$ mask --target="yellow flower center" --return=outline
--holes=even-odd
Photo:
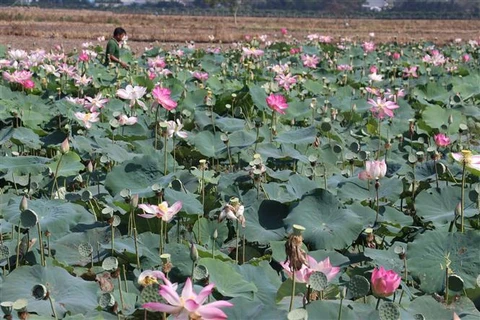
[[[463,162],[466,164],[471,164],[471,162],[472,152],[468,150],[462,150],[461,152],[463,156]]]
[[[168,206],[163,203],[162,203],[158,205],[159,210],[161,210],[163,212],[167,212],[168,210]]]
[[[158,284],[158,282],[156,278],[155,277],[147,276],[143,279],[143,283],[146,287],[147,286],[154,284]]]

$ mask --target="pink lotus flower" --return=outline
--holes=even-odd
[[[386,174],[387,168],[387,166],[385,162],[385,159],[381,160],[382,161],[374,160],[366,161],[366,170],[359,173],[358,178],[362,180],[371,180],[383,178]]]
[[[122,114],[117,117],[117,119],[118,123],[123,126],[124,125],[132,125],[136,123],[137,123],[138,119],[134,116],[130,117],[126,116],[128,115]]]
[[[158,103],[164,108],[169,111],[174,110],[177,106],[177,102],[171,99],[170,94],[171,96],[171,90],[167,88],[163,88],[158,86],[153,89],[152,94]]]
[[[466,168],[471,170],[480,171],[480,155],[472,155],[472,152],[468,150],[463,150],[459,153],[451,153],[452,158],[456,161],[461,163],[462,165],[465,164]]]
[[[137,281],[139,285],[144,286],[142,287],[148,286],[154,284],[158,284],[158,279],[161,279],[165,285],[166,285],[173,288],[173,290],[176,290],[178,285],[176,284],[172,284],[164,274],[162,271],[154,270],[144,270],[139,276]]]
[[[132,107],[136,104],[140,105],[145,111],[147,108],[144,102],[140,100],[145,94],[147,89],[146,88],[141,86],[137,86],[127,85],[125,89],[118,89],[116,93],[117,96],[123,99],[130,100],[130,107]]]
[[[328,281],[331,281],[336,275],[340,271],[340,267],[333,267],[330,262],[329,257],[328,257],[322,261],[318,262],[311,256],[307,255],[308,266],[303,264],[300,270],[295,271],[295,281],[299,283],[308,283],[311,274],[315,272],[321,272],[325,274]],[[288,260],[284,262],[280,262],[280,264],[289,277],[292,278],[292,274],[289,264],[290,264]]]
[[[301,48],[299,47],[297,48],[291,48],[289,51],[290,54],[293,55],[297,54],[301,52]]]
[[[379,269],[375,268],[372,273],[371,278],[371,286],[374,296],[379,297],[387,297],[393,294],[399,286],[401,281],[401,277],[397,273],[392,270],[385,270],[382,265]]]
[[[188,136],[188,132],[180,130],[183,128],[183,124],[181,123],[180,119],[176,119],[176,121],[170,120],[171,121],[167,121],[167,135],[169,138],[173,137],[174,134],[179,137],[183,139],[186,139]]]
[[[203,81],[204,81],[208,80],[209,76],[210,75],[206,72],[200,72],[196,71],[192,73],[192,76],[198,80]]]
[[[82,62],[88,62],[89,60],[89,54],[88,56],[87,52],[83,51],[81,52],[83,53],[79,54],[78,60]]]
[[[369,71],[371,74],[377,74],[378,70],[376,66],[375,65],[371,65],[373,66],[370,66]]]
[[[392,58],[395,60],[399,60],[401,57],[400,53],[396,52],[394,54],[393,52]]]
[[[212,283],[203,288],[198,295],[194,292],[191,279],[187,277],[187,279],[180,297],[173,286],[165,285],[161,285],[159,293],[165,299],[168,304],[155,302],[145,303],[142,307],[151,311],[164,312],[174,315],[176,319],[180,319],[184,320],[193,319],[214,320],[227,319],[227,315],[219,308],[224,307],[231,307],[234,305],[227,301],[217,301],[203,305],[213,290],[214,284]]]
[[[92,77],[88,77],[85,75],[81,76],[79,75],[75,75],[74,77],[75,81],[75,85],[78,86],[86,86],[92,82]]]
[[[435,144],[439,147],[445,147],[449,145],[450,143],[450,138],[444,134],[442,133],[440,133],[434,136],[434,138]]]
[[[282,34],[283,36],[284,34],[284,36],[288,34],[288,32],[287,28],[281,28],[281,30],[280,30]]]
[[[163,57],[158,56],[154,58],[148,58],[147,61],[149,67],[152,68],[165,68],[166,65],[165,60]]]
[[[466,54],[465,53],[462,57],[462,61],[465,63],[468,63],[469,62],[471,58],[470,59],[470,55]]]
[[[173,218],[182,208],[182,202],[180,201],[175,202],[172,206],[169,207],[167,202],[165,201],[158,205],[140,204],[138,207],[147,213],[139,214],[140,217],[143,217],[148,219],[157,217],[161,219],[166,222],[170,222]]]
[[[275,77],[275,81],[277,81],[278,85],[286,90],[289,90],[291,87],[292,86],[297,83],[296,76],[293,76],[289,73],[285,75],[283,74],[279,74]]]
[[[337,66],[337,70],[340,71],[352,71],[352,66],[345,64],[341,64]]]
[[[365,53],[367,53],[371,52],[375,50],[375,44],[372,42],[364,42],[362,45],[362,47]]]
[[[27,80],[26,80],[22,82],[21,83],[22,86],[26,89],[33,89],[35,86],[35,84],[33,80],[29,79]]]
[[[103,97],[101,93],[99,93],[94,97],[85,97],[85,108],[89,110],[91,112],[97,112],[97,110],[104,108],[105,104],[110,100],[108,99]]]
[[[259,49],[243,47],[242,49],[243,53],[242,54],[242,58],[254,57],[258,57],[263,56],[264,52],[263,50]]]
[[[372,106],[370,110],[375,118],[383,119],[386,115],[392,118],[394,117],[393,111],[391,111],[400,107],[395,103],[396,102],[386,100],[379,97],[376,100],[376,101],[372,99],[368,99],[368,103]]]
[[[416,66],[412,66],[403,69],[403,77],[406,78],[418,78],[417,71],[418,67]]]
[[[75,113],[75,117],[79,120],[83,121],[84,125],[87,129],[90,129],[92,125],[92,123],[98,122],[100,119],[98,118],[99,114],[98,112],[89,113],[77,112]]]
[[[315,55],[311,55],[305,54],[306,55],[302,55],[301,60],[302,58],[303,66],[305,67],[312,68],[316,68],[316,67],[319,62],[319,58]]]
[[[270,94],[266,99],[267,104],[269,108],[281,114],[285,114],[284,110],[288,108],[288,105],[284,96],[280,94]]]

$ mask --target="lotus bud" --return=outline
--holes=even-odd
[[[199,261],[198,260],[199,258],[198,251],[194,243],[192,241],[190,248],[190,257],[193,262]]]
[[[455,208],[454,211],[455,217],[457,217],[461,215],[461,207],[462,205],[460,201]]]
[[[140,195],[136,194],[132,196],[131,199],[131,206],[134,208],[138,207],[139,197],[139,196]]]
[[[94,168],[93,169],[93,165],[91,161],[89,161],[87,165],[87,171],[88,173],[92,173]]]
[[[448,119],[448,123],[450,126],[453,122],[453,115],[451,115],[453,114],[449,115]]]
[[[28,198],[24,195],[22,198],[22,199],[19,206],[20,211],[22,212],[28,209]]]
[[[218,231],[216,228],[213,233],[212,237],[215,241],[218,237]]]
[[[60,150],[62,154],[65,154],[69,152],[70,148],[68,140],[68,138],[67,138],[62,142]]]

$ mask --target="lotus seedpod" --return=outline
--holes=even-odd
[[[424,315],[422,314],[415,314],[413,317],[414,320],[424,320],[426,319]]]
[[[448,287],[450,290],[459,292],[463,290],[464,288],[464,283],[463,279],[459,276],[455,274],[451,274],[448,278]]]
[[[49,293],[48,292],[47,288],[42,284],[36,284],[32,289],[32,296],[37,300],[45,300],[48,296]]]
[[[220,138],[224,143],[228,143],[229,139],[228,135],[223,133],[222,133],[220,137]]]
[[[120,124],[117,119],[111,119],[109,122],[110,126],[113,128],[117,128],[121,125]]]
[[[367,159],[369,155],[369,152],[365,151],[363,151],[363,150],[359,152],[358,155],[358,159],[362,160],[363,161]]]
[[[106,271],[114,271],[118,269],[118,262],[117,258],[113,257],[108,257],[104,259],[102,263],[102,268]]]
[[[108,206],[102,209],[102,214],[109,217],[112,217],[113,215],[114,209]]]
[[[156,192],[160,192],[162,189],[162,187],[160,185],[156,184],[155,184],[151,186],[152,191]]]
[[[115,300],[114,296],[110,293],[104,293],[99,297],[99,301],[98,302],[101,308],[104,309],[112,307],[115,305]]]
[[[131,192],[130,189],[126,188],[124,190],[123,188],[120,192],[120,196],[123,198],[129,198],[131,196]]]
[[[325,290],[325,289],[328,285],[328,280],[326,276],[323,272],[318,271],[314,271],[316,272],[311,273],[309,278],[308,283],[314,290],[321,291]]]
[[[408,158],[408,162],[411,164],[415,164],[417,161],[418,160],[416,155],[414,154],[409,154]]]
[[[340,144],[335,144],[333,147],[333,152],[337,154],[341,153],[343,149],[342,146],[338,145]]]
[[[79,254],[83,257],[90,257],[90,256],[93,252],[93,248],[90,243],[82,243],[78,246],[78,250]]]
[[[154,283],[151,285],[145,286],[142,290],[140,294],[140,304],[142,304],[150,302],[160,302],[162,301],[162,297],[159,293],[159,285]]]
[[[161,255],[160,254],[160,258],[163,264],[166,264],[171,262],[171,255],[169,253],[165,253]]]
[[[302,226],[297,224],[293,224],[292,229],[293,227],[293,234],[299,236],[301,236],[306,229]]]
[[[111,224],[113,227],[118,227],[121,223],[121,218],[117,215],[113,215],[112,219]]]
[[[82,201],[87,201],[93,198],[93,197],[92,193],[88,190],[86,190],[82,192],[81,197]]]
[[[0,307],[2,311],[5,315],[6,316],[10,316],[13,311],[14,307],[14,302],[9,301],[5,301],[0,303]]]
[[[9,251],[9,247],[3,244],[1,245],[0,246],[0,265],[2,261],[8,259],[10,254]]]
[[[443,164],[444,163],[436,162],[435,167],[436,165],[436,170],[439,175],[443,174],[447,172],[447,167]]]
[[[318,159],[319,158],[315,155],[312,155],[308,156],[308,161],[309,161],[311,166],[313,167],[315,166]]]
[[[396,320],[400,319],[400,311],[398,307],[398,306],[393,303],[389,302],[386,302],[381,305],[378,310],[379,310],[379,318],[382,320]]]
[[[172,189],[176,190],[177,191],[183,191],[183,185],[181,181],[177,179],[176,179],[172,181],[171,184]]]
[[[22,211],[20,215],[20,218],[22,226],[28,229],[34,227],[38,222],[38,216],[33,210],[29,209]]]
[[[321,130],[325,132],[329,132],[332,128],[330,121],[331,120],[327,118],[327,119],[325,119],[320,126]],[[328,119],[328,120],[327,122],[326,120]]]
[[[368,279],[363,276],[359,275],[354,275],[350,280],[347,286],[348,289],[354,298],[357,298],[362,297],[367,295],[370,289],[370,284],[368,280]]]
[[[196,280],[203,280],[208,278],[209,277],[209,273],[207,268],[206,267],[202,265],[199,265],[195,267],[193,273],[193,279]]]
[[[300,308],[299,309],[295,309],[289,312],[287,316],[287,319],[290,320],[308,320],[308,313],[306,309]]]
[[[468,131],[468,126],[465,124],[461,123],[459,126],[459,132],[462,133],[466,131]]]
[[[416,155],[419,162],[423,162],[424,160],[424,153],[423,151],[420,151],[416,152]]]
[[[100,162],[103,164],[107,164],[109,162],[109,158],[107,156],[103,155],[100,157]]]
[[[26,308],[28,304],[28,301],[25,299],[18,299],[14,302],[13,303],[13,309],[19,312],[26,311]]]

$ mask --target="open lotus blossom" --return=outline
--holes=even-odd
[[[352,69],[353,69],[351,65],[343,64],[341,64],[337,66],[337,70],[340,71],[352,71]]]
[[[382,265],[379,269],[375,268],[372,273],[371,278],[371,286],[373,294],[377,297],[387,297],[393,294],[399,286],[401,281],[401,277],[393,270],[385,270]]]
[[[362,47],[365,53],[367,53],[371,52],[375,50],[375,44],[372,42],[364,42],[362,45]]]
[[[75,116],[78,120],[83,121],[84,125],[87,129],[90,129],[92,125],[92,123],[98,122],[100,120],[99,117],[99,113],[97,112],[89,113],[77,112],[76,111]]]
[[[162,57],[158,56],[154,58],[148,58],[147,61],[149,67],[152,68],[158,68],[162,69],[166,67],[165,59]]]
[[[304,67],[312,68],[316,68],[318,63],[319,63],[319,58],[315,55],[311,55],[305,54],[301,57],[303,64]]]
[[[208,80],[209,76],[207,72],[202,72],[196,71],[192,73],[192,76],[198,80],[203,81],[204,81]]]
[[[403,69],[403,77],[406,78],[418,78],[417,69],[419,68],[416,66],[410,66],[412,67],[407,67]]]
[[[86,51],[81,51],[83,52],[79,54],[78,59],[79,61],[84,62],[88,62],[90,58]]]
[[[145,111],[147,108],[144,102],[140,100],[145,94],[147,89],[146,88],[141,86],[137,86],[127,85],[125,89],[118,89],[116,93],[117,96],[121,98],[126,100],[130,100],[130,107],[132,107],[136,104],[140,105]]]
[[[366,161],[366,170],[359,173],[358,177],[362,180],[371,180],[383,178],[386,174],[387,168],[387,166],[384,158],[380,161],[376,160],[372,160]]]
[[[311,256],[307,255],[307,259],[308,265],[303,264],[300,270],[295,271],[295,281],[299,283],[308,283],[311,274],[315,272],[321,272],[325,274],[329,282],[337,275],[340,270],[340,267],[333,267],[330,262],[329,257],[323,260],[318,262]],[[280,262],[280,264],[289,277],[292,278],[292,272],[290,268],[290,264],[288,260],[284,262]]]
[[[374,73],[372,73],[368,75],[368,77],[371,81],[375,82],[378,82],[383,80],[383,75],[381,75]]]
[[[243,47],[242,50],[243,51],[242,56],[243,58],[254,57],[259,57],[263,56],[264,52],[264,51],[260,49]]]
[[[267,104],[269,108],[281,114],[285,114],[285,110],[289,107],[284,96],[280,94],[270,94],[266,99]]]
[[[434,138],[435,144],[439,147],[445,147],[449,145],[450,143],[450,138],[444,134],[442,133],[440,133],[434,136]]]
[[[284,88],[285,90],[289,90],[292,86],[296,84],[297,82],[296,76],[293,76],[289,73],[285,75],[283,74],[279,74],[275,77],[275,81],[277,82],[279,86]]]
[[[230,203],[225,205],[220,214],[218,218],[219,223],[220,222],[224,220],[226,218],[229,220],[234,221],[238,220],[242,225],[242,227],[245,227],[244,206],[239,203]]]
[[[183,128],[183,124],[181,123],[180,119],[176,119],[176,121],[170,120],[171,121],[167,121],[167,135],[169,138],[173,137],[174,134],[179,137],[183,139],[186,139],[188,136],[188,132],[180,130]]]
[[[117,118],[118,123],[121,125],[132,125],[138,122],[138,121],[137,117],[133,116],[129,117],[128,116],[124,114],[120,114]]]
[[[180,201],[175,202],[172,206],[169,207],[167,202],[165,201],[158,205],[142,204],[141,203],[138,207],[144,211],[144,214],[139,214],[140,217],[148,218],[148,219],[157,217],[161,219],[166,222],[170,222],[173,218],[182,208],[182,202]]]
[[[23,86],[25,82],[29,81],[30,80],[31,81],[32,76],[32,72],[25,70],[17,70],[10,74],[9,72],[5,71],[3,73],[3,77],[6,81],[20,84]]]
[[[153,89],[152,94],[156,101],[164,108],[169,111],[174,110],[177,106],[177,102],[172,99],[171,98],[171,90],[167,88],[163,88],[158,86]]]
[[[196,319],[213,320],[227,319],[227,315],[219,308],[224,307],[231,307],[234,305],[227,301],[217,301],[205,304],[208,297],[213,291],[214,284],[212,283],[203,288],[198,295],[194,291],[191,279],[187,278],[186,282],[183,288],[181,295],[178,295],[175,287],[167,285],[160,285],[160,294],[168,304],[156,302],[150,302],[142,305],[142,307],[148,310],[160,312],[165,312],[175,316],[175,319],[182,320]]]
[[[78,86],[86,86],[92,82],[92,77],[87,77],[87,75],[81,75],[83,76],[77,75],[74,76],[75,81],[75,85]]]
[[[94,97],[85,97],[85,108],[89,110],[91,112],[96,112],[100,109],[104,108],[105,104],[110,100],[108,99],[103,97],[101,93],[99,93]]]
[[[480,171],[480,155],[473,155],[471,151],[469,150],[463,150],[459,153],[451,153],[451,155],[455,161],[465,165],[466,168],[471,170]]]
[[[383,99],[379,97],[375,100],[369,98],[368,103],[372,106],[370,110],[375,118],[383,119],[386,115],[393,118],[394,114],[392,110],[399,108],[399,107],[395,102]]]

